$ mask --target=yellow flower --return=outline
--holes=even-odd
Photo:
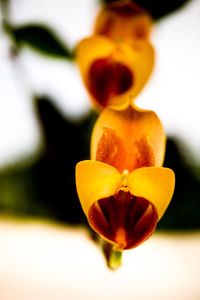
[[[148,13],[136,4],[130,1],[117,1],[110,4],[105,5],[97,16],[94,32],[96,34],[104,35],[115,41],[119,41],[129,39],[139,40],[144,39],[148,39],[149,37],[152,24],[152,20]]]
[[[173,193],[175,181],[174,174],[171,169],[161,167],[165,149],[165,135],[161,124],[157,116],[154,112],[141,110],[134,106],[130,106],[124,111],[115,111],[108,109],[104,110],[97,121],[93,132],[91,146],[91,160],[79,162],[76,167],[76,183],[78,195],[84,212],[91,227],[105,239],[114,245],[115,250],[129,249],[137,246],[151,236],[155,229],[158,221],[162,216],[166,209],[171,199]]]
[[[91,97],[91,99],[97,108],[102,108],[107,107],[117,109],[125,109],[141,90],[149,78],[153,68],[154,62],[154,52],[153,48],[149,42],[144,40],[138,41],[130,40],[128,44],[123,42],[115,43],[107,37],[95,35],[84,39],[77,45],[76,52],[76,61],[80,69],[83,81]]]

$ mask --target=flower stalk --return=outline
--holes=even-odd
[[[149,39],[152,24],[152,20],[148,13],[130,0],[120,0],[104,6],[97,16],[93,34],[79,42],[76,48],[76,61],[92,103],[101,113],[94,126],[91,141],[91,155],[89,160],[79,162],[76,167],[76,183],[77,191],[83,210],[92,229],[103,238],[103,251],[110,269],[115,270],[122,264],[122,251],[137,247],[151,236],[155,230],[158,222],[162,217],[170,202],[174,191],[175,177],[171,169],[162,167],[164,159],[166,138],[162,124],[157,115],[152,111],[140,109],[135,104],[136,97],[144,87],[150,76],[154,65],[154,49]]]
[[[113,270],[115,270],[121,266],[122,262],[122,251],[118,250],[111,250],[111,251],[108,263],[108,267]]]

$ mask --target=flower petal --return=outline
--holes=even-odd
[[[94,33],[104,35],[114,40],[127,39],[148,39],[152,23],[151,18],[147,12],[143,10],[140,6],[132,2],[128,1],[117,1],[110,4],[104,6],[98,15],[96,21]]]
[[[107,58],[101,58],[94,61],[91,65],[88,75],[88,86],[91,93],[94,98],[104,107],[106,107],[112,97],[119,96],[123,94],[130,89],[134,82],[134,77],[132,71],[126,65],[116,61],[109,57]]]
[[[91,159],[101,161],[116,167],[122,173],[126,168],[130,172],[137,168],[148,166],[161,166],[163,162],[165,147],[165,134],[160,120],[154,112],[140,109],[135,106],[129,106],[126,110],[120,111],[105,109],[101,114],[97,120],[93,130],[91,142]]]
[[[128,178],[128,186],[130,193],[136,196],[145,198],[153,204],[157,210],[159,219],[161,218],[170,202],[174,191],[175,181],[175,177],[174,173],[171,169],[167,168],[157,167],[145,167],[136,170],[131,173]]]
[[[104,163],[95,161],[86,160],[79,162],[76,166],[76,182],[77,192],[84,212],[87,216],[89,209],[93,203],[102,198],[109,197],[115,193],[120,183],[121,174],[114,168]]]
[[[128,106],[130,102],[141,90],[151,74],[154,62],[154,51],[149,42],[145,41],[136,42],[132,41],[129,43],[115,43],[103,36],[92,36],[81,41],[78,45],[76,51],[76,60],[81,72],[84,84],[88,90],[95,105],[99,108],[107,107],[108,106],[117,109],[123,109]]]
[[[88,220],[92,228],[105,239],[109,240],[112,243],[114,243],[116,249],[129,249],[137,246],[143,242],[151,236],[155,229],[157,224],[158,218],[157,211],[151,203],[145,199],[140,197],[136,197],[127,192],[121,190],[113,196],[101,199],[94,203],[90,208],[88,215]]]
[[[103,162],[116,168],[118,168],[119,162],[125,159],[126,153],[122,141],[112,129],[104,127],[101,139],[99,140],[97,153],[96,154],[96,160],[99,161]]]

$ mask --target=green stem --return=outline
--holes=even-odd
[[[111,270],[115,270],[119,267],[121,266],[122,260],[122,250],[117,249],[111,244],[101,238],[100,240],[102,249],[107,263],[107,265]]]
[[[108,261],[108,267],[113,270],[115,270],[119,267],[121,266],[122,260],[122,251],[116,250],[111,250],[110,255]]]

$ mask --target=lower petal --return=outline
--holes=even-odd
[[[111,242],[115,244],[116,249],[128,249],[136,247],[150,237],[154,231],[156,227],[158,218],[156,210],[153,205],[143,198],[133,196],[128,192],[123,191],[119,191],[116,195],[101,199],[93,204],[90,209],[88,215],[88,220],[92,228],[103,237]]]

